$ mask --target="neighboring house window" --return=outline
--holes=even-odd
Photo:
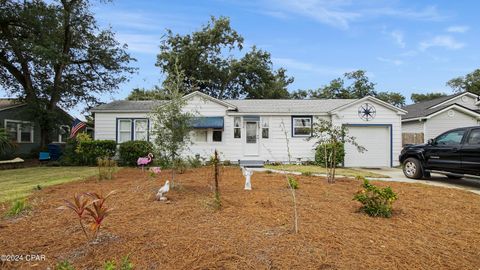
[[[34,142],[34,127],[32,122],[24,121],[9,120],[5,120],[5,124],[6,130],[10,139],[15,142],[22,143],[30,143]]]
[[[134,136],[134,140],[142,140],[146,141],[148,138],[148,120],[146,119],[135,119],[134,121],[135,131]]]
[[[136,140],[144,140],[144,141],[148,140],[148,133],[149,129],[148,124],[148,119],[140,119],[117,119],[117,131],[118,129],[117,139],[118,143],[122,143],[127,141]]]
[[[268,118],[263,118],[262,116],[262,138],[266,138],[265,139],[269,138],[269,123]]]
[[[222,140],[222,130],[213,130],[212,135],[212,141],[215,142],[221,142]]]
[[[208,130],[206,129],[198,129],[194,130],[194,141],[197,142],[207,142],[208,136]]]
[[[437,145],[459,145],[461,142],[465,132],[464,130],[457,130],[451,132],[445,133],[439,136],[435,141]]]
[[[292,119],[292,136],[296,136],[301,137],[310,136],[312,132],[312,117],[308,116],[293,116]]]
[[[234,138],[241,138],[241,117],[234,117]]]

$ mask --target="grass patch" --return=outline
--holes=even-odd
[[[6,214],[6,216],[10,217],[14,217],[17,216],[23,212],[30,209],[30,207],[27,203],[25,199],[18,199],[14,201],[13,201],[9,209]]]
[[[50,186],[84,179],[88,177],[96,175],[99,170],[95,167],[33,167],[31,168],[26,168],[7,170],[0,170],[0,203],[25,198],[33,192],[39,187],[44,188]]]
[[[265,165],[265,168],[269,169],[282,170],[298,172],[302,173],[303,175],[314,174],[326,174],[326,169],[322,167],[318,166],[310,165]],[[357,176],[367,177],[384,178],[388,178],[388,176],[366,170],[361,169],[341,168],[336,168],[336,174],[339,175],[356,177]]]

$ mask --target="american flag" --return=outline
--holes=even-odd
[[[73,123],[71,128],[70,137],[70,138],[74,138],[80,129],[81,129],[86,126],[86,123],[83,122],[77,118],[76,118]]]

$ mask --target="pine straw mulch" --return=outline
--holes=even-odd
[[[362,184],[355,180],[340,179],[334,184],[329,184],[321,177],[294,176],[300,181],[297,193],[300,233],[292,233],[292,201],[283,174],[254,173],[252,180],[253,191],[243,191],[244,179],[238,168],[222,168],[220,185],[223,208],[218,212],[211,207],[213,168],[203,168],[188,171],[178,176],[180,187],[168,193],[169,203],[153,201],[155,192],[169,176],[168,170],[155,180],[148,180],[148,174],[137,169],[124,169],[118,172],[116,179],[98,182],[94,179],[50,187],[36,193],[30,199],[34,209],[25,216],[14,219],[1,218],[0,223],[0,254],[45,254],[47,259],[43,262],[4,263],[0,268],[44,269],[55,266],[59,261],[68,260],[78,269],[99,269],[106,260],[118,260],[128,254],[137,269],[373,269],[478,269],[480,265],[480,196],[464,191],[416,184],[373,182],[380,186],[390,185],[399,195],[392,219],[372,218],[359,211],[359,204],[351,199]],[[75,192],[100,191],[106,193],[112,190],[119,192],[106,202],[115,209],[105,222],[101,232],[100,243],[87,245],[73,212],[57,209],[65,198],[70,198]]]

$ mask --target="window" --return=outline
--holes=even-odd
[[[263,118],[262,116],[262,138],[269,138],[269,123],[268,118]]]
[[[146,141],[148,137],[148,120],[146,119],[136,119],[134,120],[135,126],[135,130],[134,139],[137,140],[142,140]]]
[[[117,121],[118,135],[117,139],[118,143],[120,143],[132,140],[148,140],[149,120],[145,119],[118,119]]]
[[[471,131],[467,141],[467,144],[472,145],[480,145],[480,129],[475,129]]]
[[[5,125],[7,134],[10,140],[20,143],[30,143],[34,141],[34,127],[32,123],[33,122],[23,121],[9,120],[5,120]]]
[[[437,145],[456,145],[460,144],[464,135],[465,131],[463,130],[458,130],[450,132],[440,135],[435,141]]]
[[[312,127],[312,117],[292,117],[292,136],[309,136],[311,135]]]
[[[212,141],[215,142],[221,142],[222,140],[222,130],[213,130],[212,137]]]
[[[194,141],[197,142],[207,142],[208,134],[208,130],[204,129],[196,129],[198,130],[194,130]]]
[[[241,117],[234,117],[234,138],[241,138]]]

